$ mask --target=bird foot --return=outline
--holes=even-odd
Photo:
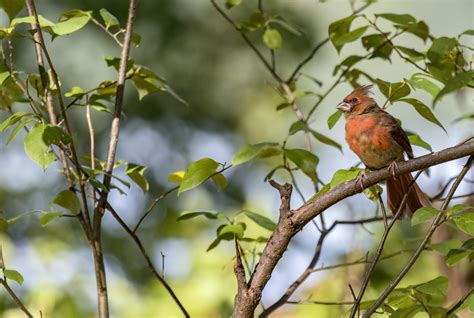
[[[394,161],[388,166],[389,175],[392,175],[393,178],[396,178],[396,173],[398,172],[398,168],[397,163],[398,162]]]
[[[366,180],[367,176],[367,169],[363,169],[365,170],[361,170],[356,179],[356,185],[360,185],[361,189],[364,190],[364,181]]]

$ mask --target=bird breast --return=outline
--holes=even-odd
[[[356,153],[361,160],[368,168],[377,169],[387,166],[393,161],[403,159],[403,148],[395,141],[391,135],[391,131],[389,127],[383,125],[377,118],[377,116],[364,116],[362,115],[351,118],[347,118],[346,127],[346,140],[351,149]]]

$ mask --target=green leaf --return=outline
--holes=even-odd
[[[6,80],[10,77],[10,73],[11,72],[8,71],[0,73],[0,86],[3,85],[3,84],[5,81]]]
[[[56,145],[60,145],[61,143],[66,145],[71,143],[72,142],[72,138],[61,128],[57,126],[50,124],[46,125],[45,125],[43,133],[43,140],[45,144],[49,146],[54,144]]]
[[[432,280],[425,283],[414,286],[416,290],[428,295],[445,297],[447,292],[448,284],[448,279],[440,276]]]
[[[221,173],[218,174],[214,175],[213,174],[212,178],[214,182],[220,190],[221,190],[225,189],[228,185],[228,181],[225,176]]]
[[[347,33],[341,35],[335,38],[333,38],[333,43],[339,53],[343,46],[348,43],[353,42],[357,40],[365,33],[368,28],[368,26],[363,26]]]
[[[467,72],[463,72],[459,73],[453,78],[446,82],[445,85],[438,94],[435,98],[433,102],[434,106],[438,100],[443,96],[454,91],[458,90],[471,83],[474,81],[474,71],[469,71]]]
[[[456,215],[458,216],[453,216],[452,219],[455,223],[459,229],[472,236],[474,236],[474,213],[464,213],[466,214]]]
[[[417,23],[412,25],[406,26],[402,26],[402,30],[403,29],[409,33],[411,33],[416,36],[420,38],[424,41],[426,41],[426,39],[430,37],[428,25],[423,21],[418,21]]]
[[[400,100],[413,106],[418,113],[424,118],[440,127],[446,132],[446,130],[443,126],[438,120],[435,116],[430,109],[430,108],[420,101],[416,99],[412,98],[406,98]]]
[[[228,9],[230,9],[241,4],[242,2],[242,0],[226,0],[226,4],[225,4]]]
[[[384,81],[378,78],[377,77],[376,82],[376,83],[378,87],[383,94],[389,101],[391,103],[392,103],[410,94],[411,90],[409,86],[408,86],[406,82],[400,82],[392,83]]]
[[[343,46],[347,43],[357,40],[366,31],[367,27],[363,27],[350,32],[350,27],[353,21],[358,15],[351,15],[351,16],[338,20],[330,24],[328,30],[329,37],[331,41],[335,47],[338,53],[339,53]]]
[[[73,192],[69,190],[64,190],[56,195],[52,202],[54,204],[62,207],[70,211],[74,214],[79,214],[81,209],[81,206],[79,200],[74,192]]]
[[[461,33],[460,36],[463,35],[467,35],[474,36],[474,29],[469,29],[471,30],[467,30]]]
[[[316,183],[317,180],[316,168],[319,162],[319,158],[315,155],[307,150],[301,149],[285,149],[284,152],[285,156],[291,161],[308,176]]]
[[[271,231],[275,230],[276,226],[277,226],[275,222],[274,222],[270,219],[260,214],[247,210],[243,210],[241,213],[243,214],[260,226],[270,231]]]
[[[208,179],[212,175],[215,173],[217,168],[220,164],[209,158],[204,158],[191,163],[188,167],[179,187],[178,194],[179,195],[184,192],[196,187]]]
[[[384,34],[373,34],[365,36],[361,39],[363,44],[364,48],[368,51],[374,50],[370,58],[381,57],[379,58],[390,60],[390,56],[393,50],[392,44],[385,39],[390,33],[386,33]]]
[[[346,66],[348,68],[352,67],[354,65],[360,61],[365,59],[366,58],[362,56],[352,55],[345,59],[339,64],[335,66],[333,73],[333,75],[336,75],[339,70],[340,69],[344,66]]]
[[[11,27],[14,27],[19,24],[28,24],[35,23],[35,18],[32,16],[28,16],[26,17],[22,17],[11,20]],[[55,25],[54,23],[40,15],[38,15],[38,19],[41,27],[43,29],[48,29],[49,27],[49,31],[51,31],[51,27]],[[7,1],[9,0],[4,0]]]
[[[144,173],[147,168],[147,167],[139,165],[132,163],[127,163],[126,165],[125,172],[130,179],[137,185],[141,188],[143,192],[147,192],[149,189],[149,184],[147,180],[144,175]]]
[[[387,13],[385,14],[377,14],[374,16],[379,17],[388,20],[396,24],[404,26],[408,26],[416,24],[416,20],[413,16],[406,14],[391,14]]]
[[[377,184],[365,189],[364,189],[363,193],[368,199],[373,201],[376,202],[377,202],[379,198],[379,194],[382,194],[383,190],[382,187]]]
[[[472,212],[474,211],[474,207],[469,205],[461,204],[456,204],[448,209],[446,213],[446,214],[449,218],[451,216],[455,216],[468,212]]]
[[[18,13],[22,10],[25,4],[25,0],[0,0],[0,8],[4,10],[7,14],[10,20],[11,21],[15,18]]]
[[[24,139],[24,147],[25,151],[30,159],[31,159],[45,170],[53,163],[55,159],[55,155],[50,151],[49,146],[43,139],[43,135],[47,126],[42,124],[38,124],[32,128]]]
[[[113,15],[106,9],[105,8],[101,8],[99,11],[100,15],[102,18],[106,29],[108,30],[111,27],[120,25],[119,24],[119,22],[117,18]]]
[[[177,221],[180,221],[189,219],[194,218],[198,216],[203,216],[208,219],[221,219],[225,216],[222,213],[206,211],[186,211],[181,213],[179,217],[178,216]]]
[[[456,264],[472,253],[472,251],[464,249],[451,249],[446,256],[446,264],[450,267],[454,266]]]
[[[426,55],[413,49],[401,46],[396,46],[394,47],[403,53],[408,56],[409,60],[413,61],[417,61],[424,60],[425,56]]]
[[[361,170],[356,168],[351,168],[350,170],[346,170],[342,169],[336,171],[334,174],[330,183],[330,187],[332,188],[342,183],[355,179],[359,174]]]
[[[416,134],[410,134],[408,137],[410,144],[418,146],[423,148],[431,152],[432,150],[431,146],[418,135]]]
[[[19,121],[24,117],[33,115],[32,113],[18,112],[16,113],[15,113],[2,122],[2,124],[0,124],[0,133],[4,132],[6,129],[15,124]]]
[[[168,175],[168,182],[178,183],[182,183],[181,182],[185,174],[185,171],[177,171]]]
[[[427,52],[427,56],[430,61],[434,63],[439,63],[448,57],[450,53],[454,50],[458,43],[458,41],[454,38],[443,37],[439,37],[434,40],[431,46]]]
[[[275,156],[280,154],[281,150],[278,143],[266,142],[250,145],[245,145],[240,148],[233,157],[232,162],[233,166],[235,166],[256,158],[265,158]]]
[[[72,87],[71,91],[65,93],[65,97],[81,97],[86,94],[85,93],[81,87],[75,86],[73,87]]]
[[[443,241],[439,243],[429,245],[435,251],[443,255],[447,255],[451,249],[453,249],[458,247],[461,245],[461,241],[458,239],[450,239],[452,240]]]
[[[327,121],[328,127],[330,129],[332,129],[341,117],[342,116],[342,112],[339,110],[338,110],[331,115],[330,115]]]
[[[235,224],[229,224],[219,228],[218,232],[218,236],[226,240],[232,239],[234,235],[238,238],[238,239],[243,238],[245,229],[243,224],[242,223],[239,223]],[[227,234],[232,234],[231,236]]]
[[[431,207],[422,207],[415,211],[414,215],[412,217],[411,221],[411,225],[414,226],[428,221],[432,219],[439,213],[441,213],[438,209]]]
[[[0,230],[4,232],[6,232],[8,230],[9,224],[5,219],[0,217]]]
[[[266,29],[263,35],[263,40],[266,46],[271,49],[278,49],[282,47],[282,38],[280,33],[275,29],[267,28],[269,29]]]
[[[455,123],[465,120],[474,119],[474,113],[470,113],[472,114],[466,114],[457,118],[454,121],[453,119],[453,123]]]
[[[408,81],[408,82],[412,87],[416,89],[416,88],[421,89],[427,92],[434,97],[436,97],[440,91],[440,89],[438,86],[428,79],[427,79],[425,74],[420,73],[416,73],[411,76],[411,77]]]
[[[338,149],[342,152],[342,146],[338,143],[332,139],[322,134],[317,132],[318,131],[311,130],[312,135],[319,141],[323,143],[334,147]]]
[[[62,212],[51,212],[46,214],[45,214],[41,217],[39,221],[42,226],[45,226],[54,220],[62,216]]]
[[[57,23],[51,27],[53,31],[56,35],[64,35],[72,33],[77,31],[84,27],[91,19],[91,12],[87,12],[80,10],[74,9],[76,10],[71,10],[63,13],[60,18],[60,22]]]
[[[16,282],[20,285],[22,285],[24,281],[24,279],[22,275],[17,271],[12,269],[4,269],[3,272],[4,276],[8,279],[12,280]]]
[[[166,91],[166,89],[163,82],[160,80],[156,78],[150,77],[142,77],[137,75],[133,75],[131,79],[133,84],[137,90],[137,91],[139,95],[139,100],[141,100],[146,96],[153,93]]]
[[[34,121],[36,121],[36,119],[30,118],[31,119],[22,120],[12,131],[7,141],[7,146],[25,126]]]

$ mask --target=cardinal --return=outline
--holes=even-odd
[[[408,137],[394,117],[379,107],[374,99],[369,96],[372,85],[365,85],[356,89],[347,96],[336,108],[342,111],[346,120],[346,141],[351,149],[370,170],[379,169],[389,166],[390,174],[386,181],[387,191],[387,203],[394,216],[399,208],[405,194],[409,191],[407,199],[400,215],[411,217],[416,210],[424,206],[430,206],[430,200],[414,181],[410,173],[395,175],[397,167],[397,162],[404,161],[404,153],[408,154],[408,158],[413,158],[413,152]],[[362,185],[365,174],[365,170],[358,176],[358,180]]]

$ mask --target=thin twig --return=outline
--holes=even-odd
[[[7,282],[6,278],[0,278],[0,283],[10,295],[19,308],[25,313],[28,318],[33,318],[33,316],[29,310],[28,312],[28,310],[21,300],[15,293],[11,288]]]
[[[123,43],[118,39],[116,35],[112,33],[103,25],[96,19],[93,17],[92,16],[91,21],[98,26],[108,35],[115,40],[116,43],[121,47],[123,47]]]
[[[215,1],[216,0],[209,0],[211,1],[211,3],[214,7],[224,19],[228,21],[241,36],[244,40],[255,53],[264,65],[276,80],[280,83],[284,82],[280,76],[274,71],[272,67],[255,45],[252,43],[245,33],[243,33],[235,23],[220,7]]]
[[[287,301],[286,304],[306,304],[325,305],[332,306],[332,305],[336,306],[347,305],[352,305],[355,303],[352,301],[334,302],[316,301],[309,300],[305,301]]]
[[[315,55],[325,44],[329,42],[329,37],[323,40],[316,45],[310,53],[303,61],[299,63],[286,82],[289,83],[295,78],[300,70],[309,62],[313,59]],[[358,9],[353,12],[352,16],[357,14],[364,10],[372,4],[372,2],[367,2],[367,3]]]
[[[414,184],[423,171],[421,169],[415,176],[409,186],[405,193],[399,206],[392,220],[388,226],[384,230],[382,237],[380,241],[375,255],[373,258],[371,263],[364,276],[363,281],[350,315],[351,318],[355,317],[355,316],[359,309],[360,303],[361,302],[373,272],[382,254],[385,243],[391,230],[395,223],[402,214],[404,210],[409,195],[413,189]]]
[[[173,290],[163,277],[159,274],[147,252],[140,239],[130,228],[123,220],[111,205],[107,201],[107,208],[112,215],[133,240],[139,249],[147,264],[148,268],[152,273],[165,288],[178,306],[182,312],[185,317],[190,317],[189,313],[188,313],[183,305]]]
[[[442,212],[439,213],[432,222],[424,238],[408,261],[400,272],[389,285],[368,310],[364,313],[363,317],[370,317],[375,311],[384,301],[392,291],[398,284],[411,268],[419,257],[433,234],[441,223],[446,219],[446,210],[454,194],[462,180],[471,167],[474,159],[474,155],[471,155],[453,184],[448,194],[446,199],[440,209]]]
[[[460,307],[461,307],[463,303],[467,300],[470,295],[474,293],[474,288],[471,288],[460,300],[447,311],[445,316],[448,317],[452,314]]]

